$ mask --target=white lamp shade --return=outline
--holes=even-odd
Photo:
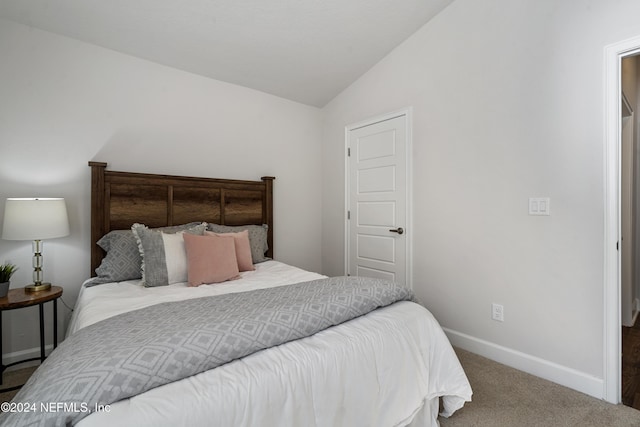
[[[70,232],[66,206],[64,198],[8,198],[6,201],[2,234],[2,238],[8,240],[40,240],[67,236]]]

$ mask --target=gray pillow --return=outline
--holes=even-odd
[[[174,283],[187,282],[188,264],[182,236],[177,233],[168,233],[163,230],[153,230],[142,224],[133,224],[132,230],[137,242],[139,250],[142,256],[142,282],[145,287],[151,287],[166,286]],[[182,231],[192,234],[203,235],[206,228],[206,223],[202,223]]]
[[[142,276],[141,271],[142,259],[136,239],[132,231],[130,230],[113,230],[102,237],[97,243],[106,253],[99,267],[95,270],[96,276],[84,285],[88,287],[100,284],[140,279]],[[162,227],[157,229],[168,233],[173,233],[185,230],[201,224],[199,221],[182,225]]]
[[[100,265],[95,271],[97,276],[90,281],[86,286],[91,286],[99,284],[129,280],[141,279],[141,265],[142,259],[134,236],[131,230],[115,230],[108,233],[96,243],[107,252]]]
[[[269,249],[267,236],[268,230],[268,224],[258,225],[229,226],[209,223],[207,225],[207,230],[217,233],[231,233],[240,232],[244,230],[248,230],[250,245],[251,246],[252,262],[255,264],[269,260],[271,258],[265,257],[265,252]]]

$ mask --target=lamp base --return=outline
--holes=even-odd
[[[24,289],[26,293],[31,293],[43,291],[48,290],[51,288],[51,283],[37,283],[39,284],[34,284],[26,285]]]

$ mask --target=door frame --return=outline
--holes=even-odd
[[[349,144],[349,133],[353,130],[384,121],[403,116],[406,118],[405,130],[406,134],[406,156],[405,160],[406,186],[406,208],[405,229],[407,230],[405,234],[406,256],[405,264],[407,285],[411,290],[413,287],[413,185],[412,124],[412,107],[408,107],[403,109],[373,117],[345,126],[344,156],[345,160],[345,198],[344,221],[344,274],[347,275],[349,271],[349,252],[350,248],[349,229],[350,225],[348,215],[350,204],[350,168],[348,152]]]
[[[603,370],[603,397],[606,401],[616,404],[621,403],[621,261],[620,253],[617,246],[621,233],[621,69],[622,58],[640,53],[640,35],[605,47],[605,95],[604,194],[604,288],[603,301],[604,305]]]

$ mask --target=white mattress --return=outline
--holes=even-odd
[[[156,388],[138,396],[111,405],[108,412],[94,413],[82,420],[79,426],[157,426],[161,425],[218,426],[325,426],[329,427],[384,426],[437,426],[439,396],[444,396],[444,415],[449,415],[471,399],[471,389],[460,364],[444,333],[432,315],[423,307],[411,302],[400,302],[303,339],[262,351],[192,377]],[[323,277],[274,261],[257,264],[257,271],[244,273],[239,281],[190,289],[183,283],[160,288],[143,288],[138,281],[107,284],[83,289],[78,299],[68,334],[113,315],[161,302],[285,285]]]

